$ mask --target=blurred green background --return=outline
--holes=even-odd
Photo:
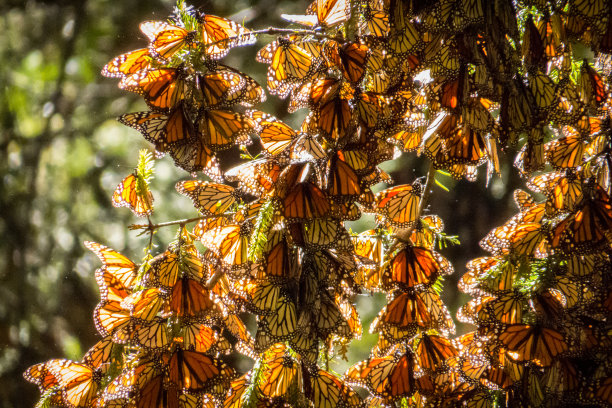
[[[22,379],[22,373],[28,366],[52,358],[80,359],[85,351],[99,339],[92,322],[92,312],[99,299],[93,274],[100,261],[82,246],[85,239],[100,242],[139,260],[147,240],[126,228],[128,224],[140,222],[126,209],[114,209],[109,199],[115,187],[136,165],[139,148],[151,148],[136,131],[121,126],[115,119],[119,114],[145,109],[144,103],[134,94],[120,91],[115,80],[102,77],[99,73],[103,65],[116,55],[147,44],[137,25],[142,21],[166,18],[172,11],[174,1],[125,0],[121,2],[104,0],[24,1],[5,0],[0,5],[0,215],[0,407],[25,407],[34,405],[39,395],[36,387]],[[477,243],[492,227],[501,223],[515,211],[511,198],[512,191],[519,183],[513,170],[506,164],[501,178],[494,178],[486,190],[483,173],[476,183],[440,178],[450,189],[449,193],[436,187],[429,209],[445,220],[447,233],[460,236],[462,246],[442,251],[454,264],[456,271],[446,282],[444,297],[453,314],[468,298],[457,293],[456,283],[469,259],[484,255]],[[280,13],[301,14],[307,5],[307,1],[234,0],[208,0],[191,3],[202,11],[242,21],[250,28],[287,25],[279,19]],[[190,176],[174,168],[169,157],[156,162],[156,175],[152,187],[156,200],[155,222],[195,216],[195,212],[188,199],[174,192],[174,183]],[[386,167],[398,183],[410,182],[426,173],[427,162],[412,155],[403,156]],[[225,61],[265,83],[265,65],[253,62],[257,46],[232,51]],[[358,300],[366,334],[370,322],[386,301],[383,295],[362,295]],[[349,361],[330,367],[341,372],[349,364],[366,357],[377,335],[365,334],[362,340],[353,341]],[[271,96],[262,108],[296,126],[304,115],[299,113],[290,118],[285,114],[286,102]],[[160,251],[171,238],[172,230],[156,236]],[[248,362],[242,362],[241,367],[248,370]],[[459,325],[459,332],[470,329]]]

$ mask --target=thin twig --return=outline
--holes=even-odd
[[[204,287],[209,290],[211,290],[221,278],[225,273],[225,268],[221,267],[218,267],[215,271],[213,275],[205,282]]]
[[[240,42],[240,40],[248,39],[250,37],[261,35],[311,35],[315,37],[337,40],[337,37],[328,35],[319,31],[307,29],[293,29],[269,27],[269,28],[257,30],[251,30],[245,33],[242,33],[235,36],[231,36],[209,43],[203,43],[202,45],[207,48],[226,42],[230,42],[236,40]]]
[[[226,213],[228,214],[207,215],[186,219],[172,221],[156,224],[152,224],[149,220],[149,224],[133,224],[128,227],[128,229],[132,230],[143,229],[152,232],[160,228],[168,226],[177,225],[183,226],[189,223],[211,218],[224,217],[230,217],[236,214],[234,213]]]

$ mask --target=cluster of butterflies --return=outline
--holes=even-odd
[[[126,114],[119,117],[120,122],[138,130],[154,147],[158,157],[168,154],[174,159],[175,165],[189,172],[202,172],[213,179],[222,180],[216,154],[235,145],[249,143],[249,134],[254,132],[254,122],[235,109],[237,105],[252,106],[265,100],[265,91],[255,80],[243,73],[218,62],[232,47],[253,43],[255,39],[248,30],[233,21],[211,15],[197,13],[181,26],[160,21],[141,22],[140,28],[150,41],[148,47],[128,52],[113,59],[102,69],[102,75],[121,79],[120,88],[141,95],[151,110]],[[151,199],[142,194],[134,195],[136,175],[130,175],[118,187],[114,199],[114,203],[132,208],[140,215],[148,215],[152,212]]]
[[[527,191],[517,190],[513,194],[520,211],[503,225],[492,230],[479,244],[492,256],[475,259],[468,264],[468,271],[461,279],[459,289],[475,297],[457,313],[460,320],[478,326],[477,331],[461,337],[465,352],[460,360],[462,374],[466,380],[480,387],[494,387],[507,393],[509,400],[528,406],[546,406],[546,400],[552,395],[561,406],[578,406],[592,404],[607,406],[612,403],[612,370],[609,363],[612,341],[610,321],[612,314],[612,263],[610,250],[612,243],[612,201],[610,197],[609,163],[612,134],[609,113],[581,118],[586,125],[581,136],[583,145],[571,154],[578,156],[564,167],[554,165],[555,155],[546,155],[550,171],[532,177],[526,182],[529,189],[545,198],[539,202]]]
[[[30,367],[25,374],[27,379],[39,385],[41,391],[52,405],[72,407],[107,406],[131,406],[133,398],[140,400],[137,406],[159,406],[160,401],[172,406],[216,406],[222,401],[236,371],[219,358],[236,348],[252,349],[253,340],[240,318],[221,305],[219,299],[227,295],[223,281],[208,290],[205,284],[211,272],[185,231],[180,239],[161,254],[139,265],[112,249],[94,242],[85,243],[104,263],[96,272],[96,280],[99,286],[101,299],[94,312],[94,320],[97,330],[103,338],[86,353],[81,362],[60,359],[52,360]]]
[[[612,16],[606,0],[532,1],[518,4],[502,0],[384,1],[315,0],[303,15],[281,16],[301,27],[259,50],[256,61],[268,64],[267,87],[271,94],[288,99],[289,113],[305,108],[308,112],[299,130],[253,107],[265,99],[264,89],[251,77],[218,61],[232,48],[254,43],[257,34],[232,21],[181,7],[174,22],[145,22],[139,27],[150,41],[148,47],[120,55],[103,67],[104,76],[122,78],[119,87],[142,95],[151,111],[121,115],[120,122],[139,131],[160,156],[168,153],[179,168],[209,177],[178,182],[176,190],[190,199],[201,217],[191,230],[181,225],[177,240],[162,253],[138,265],[103,244],[87,243],[105,265],[95,273],[102,297],[93,317],[102,338],[80,362],[53,360],[30,367],[25,377],[39,386],[47,402],[62,407],[195,407],[288,406],[341,407],[382,406],[549,406],[548,394],[560,405],[612,404],[611,332],[610,249],[612,243],[610,77],[601,74],[584,59],[575,64],[570,44],[582,42],[603,61],[612,48]],[[492,256],[471,261],[459,287],[475,298],[460,310],[458,319],[478,326],[476,331],[451,339],[456,327],[440,295],[442,279],[453,272],[452,264],[436,251],[445,227],[439,216],[424,214],[430,182],[398,185],[374,193],[374,185],[393,181],[378,165],[404,151],[426,155],[434,168],[474,181],[477,167],[487,163],[488,175],[501,172],[497,148],[506,150],[524,143],[514,163],[532,191],[545,197],[541,203],[524,190],[515,194],[520,213],[482,239],[482,246]],[[363,331],[353,300],[363,290],[387,292],[389,301],[369,328],[380,336],[368,359],[352,366],[341,379],[321,366],[322,358],[335,350],[341,354]],[[145,163],[120,183],[113,196],[115,206],[127,206],[138,216],[151,216],[153,199]],[[221,172],[216,153],[239,146],[250,160]],[[253,369],[239,377],[222,357],[235,350],[256,360]],[[358,220],[364,212],[376,215],[377,228],[358,234],[350,233],[344,222]],[[255,314],[257,327],[252,337],[238,315]],[[366,401],[350,387],[363,387],[371,394]]]

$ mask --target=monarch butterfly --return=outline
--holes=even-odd
[[[289,147],[296,137],[296,133],[290,126],[268,114],[258,111],[250,111],[247,114],[256,121],[257,132],[260,138],[264,150],[269,154],[274,156],[279,154]]]
[[[214,151],[226,150],[235,144],[249,144],[248,134],[254,130],[255,123],[250,119],[244,115],[237,112],[226,110],[203,110],[198,117],[198,129],[201,133],[202,141]]]
[[[341,46],[337,42],[333,41],[325,44],[325,54],[329,65],[337,67],[340,69],[345,79],[354,84],[360,82],[365,73],[369,49],[367,45],[354,42],[347,43]]]
[[[503,354],[500,357],[500,363],[503,365],[499,367],[491,366],[486,374],[486,378],[484,382],[489,381],[505,390],[510,388],[514,384],[522,379],[524,375],[524,368],[522,365],[515,363]]]
[[[517,324],[513,325],[508,325],[499,336],[499,340],[507,347],[509,356],[514,360],[520,362],[530,361],[539,366],[544,367],[550,366],[555,358],[562,353],[567,351],[568,347],[563,335],[558,331],[537,325],[528,325]]]
[[[359,196],[362,192],[360,185],[359,179],[353,168],[344,160],[344,155],[342,151],[337,151],[328,162],[328,173],[326,179],[326,189],[329,195],[335,200],[341,201],[354,199]]]
[[[330,213],[331,207],[330,203],[324,192],[311,182],[298,182],[287,194],[283,200],[283,215],[288,219],[305,219],[320,218],[324,217]]]
[[[340,311],[350,330],[350,334],[344,337],[351,337],[360,338],[363,330],[361,323],[360,318],[356,309],[355,305],[351,303],[348,299],[344,297],[339,294],[335,294],[335,301]]]
[[[348,1],[344,0],[317,0],[309,6],[307,11],[308,15],[294,15],[282,14],[281,18],[291,22],[297,23],[312,28],[330,28],[347,20],[350,15],[350,5]]]
[[[201,171],[215,181],[222,181],[222,176],[219,167],[218,161],[208,144],[203,137],[197,137],[193,142],[189,143],[180,144],[171,148],[169,152],[174,161],[175,165],[191,173]]]
[[[212,183],[196,180],[188,180],[176,184],[176,191],[187,196],[193,201],[194,205],[202,214],[212,216],[222,214],[232,207],[238,198],[238,194],[232,187],[222,184]]]
[[[228,354],[232,349],[232,347],[228,340],[224,337],[216,330],[206,325],[201,323],[197,320],[187,320],[184,325],[182,332],[182,348],[200,353],[217,353]]]
[[[181,100],[174,109],[167,113],[151,112],[140,112],[125,114],[119,117],[118,121],[141,132],[145,139],[154,144],[156,151],[163,153],[182,143],[188,143],[192,141],[196,138],[196,134],[194,126],[187,113],[186,105]]]
[[[461,120],[468,126],[475,131],[483,133],[490,132],[494,127],[495,123],[491,114],[489,111],[490,105],[485,104],[484,99],[479,99],[473,98],[466,101],[461,108],[462,115]]]
[[[120,55],[114,58],[104,66],[101,72],[103,76],[117,78],[122,78],[136,73],[141,71],[150,70],[152,58],[147,47],[142,49],[134,50]]]
[[[542,317],[543,321],[554,321],[563,318],[564,309],[567,304],[566,299],[562,292],[554,288],[551,288],[539,294],[533,299],[534,308],[537,314]]]
[[[302,383],[301,372],[298,362],[293,359],[289,353],[287,347],[281,343],[277,343],[265,352],[260,360],[269,368],[263,372],[257,387],[263,397],[270,398],[283,397],[287,395],[293,387],[295,387]]]
[[[596,392],[596,396],[600,399],[608,403],[612,403],[612,377],[609,376],[603,380],[601,380],[599,384]]]
[[[196,31],[188,31],[184,28],[161,21],[147,21],[140,24],[140,30],[147,36],[150,41],[149,52],[155,57],[166,61],[185,46],[190,46],[194,43]]]
[[[490,301],[495,299],[493,296],[484,295],[470,300],[468,303],[461,307],[457,314],[457,319],[463,323],[476,324],[495,323],[495,320],[491,318],[487,313],[486,304]]]
[[[157,317],[150,320],[136,323],[132,326],[118,332],[113,337],[117,342],[122,344],[128,342],[132,345],[137,345],[152,351],[159,351],[163,348],[166,348],[172,341],[170,324],[168,319]]]
[[[389,140],[393,143],[397,142],[402,151],[407,152],[411,152],[417,150],[421,144],[422,139],[427,129],[427,125],[418,125],[416,126],[412,126],[396,128],[391,134]]]
[[[223,396],[229,387],[230,383],[234,376],[234,370],[226,364],[220,360],[197,352],[185,350],[177,349],[170,356],[163,355],[163,359],[168,365],[168,375],[170,382],[180,389],[188,390],[193,392],[198,391],[207,392],[219,397]]]
[[[480,242],[482,248],[496,255],[509,252],[509,249],[513,244],[518,250],[520,246],[525,249],[529,248],[529,241],[533,246],[532,250],[537,248],[543,237],[538,237],[537,231],[544,233],[545,229],[541,225],[543,219],[545,206],[542,204],[536,204],[525,211],[518,214],[513,217],[502,226],[494,229]],[[521,224],[530,224],[521,228]],[[532,253],[532,251],[527,250],[526,252]],[[539,248],[544,250],[544,247]]]
[[[445,166],[449,164],[462,164],[477,165],[486,159],[487,153],[487,146],[482,132],[474,129],[466,123],[465,118],[468,116],[464,113],[462,117],[455,115],[442,113],[435,120],[434,124],[430,130],[423,136],[426,141],[425,152],[438,166]],[[436,138],[440,139],[440,145],[433,144]],[[440,149],[443,145],[446,149]]]
[[[375,395],[381,397],[388,403],[402,398],[411,396],[416,390],[415,377],[415,365],[413,353],[408,349],[402,350],[395,346],[391,353],[387,356],[372,358],[361,362],[355,365],[348,370],[344,378],[347,383],[357,385],[365,386]]]
[[[161,363],[158,357],[149,355],[142,358],[132,367],[124,369],[111,383],[107,385],[102,395],[102,402],[112,406],[127,404],[129,395],[139,394],[147,383],[158,377],[163,380],[164,376],[161,373]],[[151,403],[153,407],[159,395],[151,395],[151,400],[143,400],[140,405],[148,408],[147,403]]]
[[[247,265],[248,261],[248,256],[247,252],[249,237],[249,229],[247,225],[229,225],[220,227],[204,232],[201,237],[201,240],[204,245],[215,253],[225,265],[233,270],[241,269]]]
[[[532,94],[525,89],[525,87],[521,81],[513,81],[508,89],[504,91],[504,95],[500,102],[500,124],[503,130],[506,134],[510,129],[516,132],[527,131],[532,127],[533,118],[536,117],[534,102]]]
[[[228,67],[222,66],[216,70],[197,77],[198,86],[202,93],[205,106],[209,109],[225,108],[238,104],[248,106],[265,101],[265,94],[262,87],[253,79],[245,74]]]
[[[338,95],[337,96],[324,98],[319,111],[318,110],[315,116],[320,130],[327,136],[334,140],[343,139],[348,133],[353,120],[351,108],[348,100]]]
[[[154,319],[162,308],[165,302],[162,296],[162,291],[158,288],[150,288],[135,292],[126,297],[120,304],[121,307],[129,312],[130,317],[134,319],[145,320],[150,320]]]
[[[42,393],[52,392],[51,402],[60,406],[80,408],[81,407],[89,407],[95,404],[97,400],[97,394],[101,384],[101,372],[88,365],[69,360],[59,359],[54,359],[28,368],[24,374],[25,379],[38,385]],[[58,391],[49,391],[55,389]]]
[[[533,207],[536,204],[535,200],[531,194],[525,191],[520,189],[513,190],[513,198],[517,206],[521,212]]]
[[[250,31],[241,25],[227,19],[213,15],[200,13],[197,17],[198,22],[200,25],[200,31],[202,43],[206,46],[206,55],[213,59],[219,59],[228,54],[230,48],[253,43],[256,39],[255,36],[250,35]]]
[[[275,94],[282,98],[286,97],[292,89],[312,74],[312,69],[314,64],[313,57],[308,51],[300,47],[287,38],[280,38],[257,53],[257,60],[260,62],[267,62],[266,55],[272,55],[267,74],[267,85],[270,93]]]
[[[341,285],[340,280],[344,280],[343,284],[350,284],[352,277],[357,266],[354,256],[352,252],[352,247],[344,248],[336,248],[324,250],[309,257],[305,258],[304,262],[312,263],[316,276],[316,280],[321,283],[325,282],[330,286]]]
[[[178,250],[168,250],[150,260],[148,269],[144,275],[143,281],[147,285],[169,289],[174,286],[177,281],[180,277],[185,276],[198,280],[201,280],[205,278],[204,266],[199,254],[192,245],[184,245]]]
[[[553,287],[549,289],[552,297],[556,297],[559,303],[563,306],[570,308],[580,306],[586,302],[590,302],[593,300],[596,290],[587,282],[562,276],[557,276]]]
[[[598,46],[601,53],[610,54],[612,53],[612,25],[608,18],[608,23],[607,28],[605,32],[601,37]],[[600,61],[604,61],[605,57],[600,55]],[[604,64],[600,64],[600,66],[602,65]]]
[[[547,58],[551,59],[559,56],[563,50],[563,44],[565,44],[567,40],[565,36],[564,24],[559,14],[555,13],[544,18],[538,23],[538,31],[541,38],[542,39],[543,49]]]
[[[470,82],[465,67],[462,66],[459,71],[457,78],[453,80],[444,82],[432,88],[440,102],[441,106],[450,110],[460,108],[462,107],[469,94],[470,88]]]
[[[457,355],[458,351],[454,346],[451,341],[443,337],[436,335],[429,335],[425,333],[422,333],[417,345],[416,356],[416,360],[420,367],[431,372],[435,372],[438,370],[443,368],[445,361]]]
[[[312,364],[316,364],[319,356],[319,339],[314,333],[309,319],[304,319],[300,316],[295,336],[290,341],[290,345],[300,356],[303,362]]]
[[[290,299],[287,295],[283,294],[277,298],[279,299],[270,314],[260,317],[258,324],[258,329],[255,346],[256,350],[265,350],[269,344],[267,342],[271,343],[276,342],[288,341],[294,337],[297,326],[297,315],[295,302]],[[265,343],[261,342],[265,339]]]
[[[313,402],[315,408],[329,408],[341,406],[349,408],[356,408],[361,406],[362,401],[358,394],[341,380],[328,372],[320,369],[308,370],[303,366],[304,387],[306,396]]]
[[[350,237],[342,224],[339,220],[330,218],[323,218],[319,219],[309,219],[303,222],[298,222],[290,224],[289,230],[294,244],[298,246],[314,249],[324,249],[334,247],[341,249],[346,249],[351,247]]]
[[[238,339],[238,344],[239,350],[244,351],[246,355],[253,355],[253,348],[254,340],[251,335],[247,330],[245,325],[241,319],[236,315],[230,315],[232,314],[222,317],[223,323],[228,332]]]
[[[385,102],[380,94],[378,94],[371,92],[359,92],[356,92],[353,102],[356,106],[355,108],[356,116],[360,124],[368,128],[374,128],[381,123],[385,115]]]
[[[393,226],[400,228],[408,228],[417,224],[418,208],[420,203],[421,189],[419,184],[412,185],[399,185],[382,191],[376,194],[373,206],[374,212],[384,216],[389,222]]]
[[[482,273],[483,277],[478,286],[488,293],[497,294],[501,292],[507,291],[512,289],[517,271],[515,266],[508,262],[503,262],[498,258],[489,258],[486,264],[491,265],[485,273]]]
[[[590,275],[593,271],[596,265],[599,261],[599,257],[597,254],[589,255],[582,255],[574,254],[567,260],[567,270],[569,275],[579,277],[586,276]]]
[[[383,251],[382,238],[377,236],[376,230],[370,230],[353,237],[354,249],[356,254],[360,257],[359,268],[359,272],[355,278],[357,283],[367,289],[373,291],[380,290],[381,280],[381,267],[383,256]]]
[[[450,401],[460,403],[464,406],[471,408],[490,408],[494,407],[494,399],[489,392],[481,390],[469,390],[469,391],[459,394],[459,397],[450,396],[443,402]]]
[[[484,356],[483,344],[484,340],[475,332],[469,332],[454,340],[454,346],[459,354],[460,374],[469,381],[478,381],[483,375],[488,368],[488,364],[484,363],[486,357]]]
[[[533,96],[535,106],[544,111],[547,111],[558,104],[558,99],[556,89],[556,85],[549,76],[541,72],[537,72],[536,74],[532,75],[529,81],[530,90]]]
[[[441,47],[435,55],[433,61],[430,62],[431,68],[431,75],[435,77],[443,76],[446,77],[453,77],[458,75],[461,65],[457,50],[453,42],[448,42]],[[418,62],[411,68],[416,71],[421,66]]]
[[[543,37],[534,23],[532,15],[529,15],[525,23],[525,32],[522,43],[522,52],[527,66],[532,67],[541,67],[546,61],[545,46]],[[545,24],[540,25],[545,29]]]
[[[101,290],[103,294],[101,302],[96,307],[94,311],[94,323],[98,331],[102,336],[106,337],[127,326],[132,322],[129,311],[125,308],[121,306],[121,302],[131,294],[131,291],[126,291],[120,284],[118,280],[113,278],[109,273],[104,275],[110,277],[109,282],[115,283],[114,287],[110,283]]]
[[[249,388],[250,384],[250,373],[245,373],[245,374],[231,382],[226,398],[223,404],[223,408],[239,408],[244,406],[249,396],[246,392]],[[257,404],[257,408],[259,408],[261,404]]]
[[[123,350],[123,346],[114,342],[112,336],[108,336],[99,341],[87,351],[87,353],[83,356],[82,363],[92,368],[100,370],[101,374],[106,374],[110,370],[113,365],[118,365],[121,361],[121,351]]]
[[[341,299],[334,300],[328,293],[324,292],[320,294],[320,302],[319,307],[314,310],[313,317],[314,328],[317,332],[320,338],[324,339],[329,337],[332,334],[345,338],[349,338],[353,337],[353,331],[349,322],[351,320],[351,312],[350,303],[344,305],[349,307],[346,311],[348,316],[344,316],[340,308]],[[361,330],[361,325],[352,327],[357,331]]]
[[[283,295],[283,291],[281,286],[274,282],[266,279],[260,279],[262,280],[250,281],[244,285],[244,289],[239,290],[244,292],[246,298],[247,308],[258,315],[268,315],[277,310],[280,302],[280,299]]]
[[[294,255],[283,231],[273,230],[269,236],[264,249],[264,253],[262,261],[262,276],[257,277],[268,277],[275,280],[289,278],[293,277],[297,272],[298,267],[295,263]]]
[[[184,277],[176,282],[172,289],[168,304],[168,309],[172,312],[179,316],[183,316],[192,317],[208,315],[219,312],[209,290],[208,290],[197,281]]]
[[[547,253],[548,246],[547,235],[547,229],[537,222],[529,222],[516,226],[508,235],[509,244],[508,248],[502,248],[502,253],[513,253],[518,255],[522,255],[540,257]]]
[[[425,328],[429,328],[433,321],[427,306],[419,294],[407,293],[400,293],[393,298],[381,311],[378,316],[372,324],[372,326],[375,330],[390,325],[403,329],[415,327]]]
[[[389,16],[387,12],[381,7],[378,5],[368,3],[364,7],[363,13],[363,17],[365,21],[367,29],[372,36],[379,37],[386,37],[389,33],[390,26],[389,23]]]
[[[145,179],[134,173],[127,176],[117,187],[114,192],[112,199],[113,206],[118,207],[128,207],[136,215],[140,217],[149,216],[153,211],[153,198],[152,194],[148,189],[148,184]]]
[[[603,80],[600,74],[591,67],[586,59],[584,59],[580,71],[579,88],[581,97],[587,104],[597,108],[602,106],[606,102],[608,94]]]
[[[545,145],[545,150],[548,161],[556,170],[568,168],[574,168],[582,164],[585,150],[585,138],[579,134],[574,132],[572,135],[559,138],[550,142]]]
[[[539,175],[534,177],[528,181],[527,186],[534,191],[544,194],[548,197],[547,206],[552,206],[554,209],[561,210],[573,211],[575,207],[581,200],[583,196],[583,191],[581,179],[572,171],[557,171]]]
[[[327,155],[320,143],[311,135],[304,133],[299,135],[291,149],[290,156],[291,159],[297,161],[312,161],[324,159]]]
[[[403,57],[409,54],[417,54],[422,48],[423,44],[422,37],[416,25],[408,20],[404,12],[402,3],[398,2],[394,11],[394,17],[391,23],[388,46],[390,52],[394,55]]]
[[[561,124],[576,126],[581,126],[584,113],[584,103],[581,99],[579,90],[577,85],[570,81],[568,82],[562,82],[562,85],[557,88],[559,95],[559,102],[557,106],[553,108],[549,115],[551,119]],[[581,129],[583,133],[585,130]]]
[[[94,252],[100,260],[104,264],[100,271],[100,273],[96,272],[96,279],[101,288],[104,284],[102,279],[102,274],[107,273],[113,276],[125,288],[129,289],[133,287],[136,281],[137,277],[138,266],[126,257],[112,249],[101,244],[90,241],[85,241],[84,244],[87,248]]]
[[[122,79],[119,85],[121,89],[137,93],[144,97],[146,103],[151,109],[161,111],[168,111],[175,107],[187,94],[187,86],[185,80],[188,75],[184,67],[181,66],[176,68],[164,68],[141,71],[137,72]]]
[[[407,246],[392,257],[382,272],[382,288],[387,289],[395,287],[404,290],[420,285],[428,285],[433,283],[439,275],[444,272],[435,257],[432,251],[421,247]]]
[[[477,296],[482,294],[478,287],[480,277],[487,273],[500,262],[497,258],[484,256],[486,257],[482,257],[473,259],[467,263],[467,271],[459,280],[459,291]]]
[[[560,393],[570,391],[576,389],[579,384],[579,378],[578,371],[568,358],[561,358],[553,363],[551,367],[544,373],[543,382],[547,389],[553,392]]]
[[[270,192],[275,186],[281,172],[281,167],[278,162],[273,159],[259,159],[244,163],[229,170],[224,174],[228,181],[237,182],[240,189],[257,196]]]
[[[466,25],[476,24],[480,24],[483,22],[485,10],[484,6],[488,4],[480,0],[469,0],[461,3],[461,16],[463,20]]]
[[[591,197],[583,199],[582,203],[576,207],[576,212],[569,215],[564,219],[554,228],[551,243],[552,248],[559,248],[571,254],[573,250],[580,252],[590,252],[607,241],[605,231],[612,228],[612,204],[608,195],[602,188],[596,185]]]
[[[471,322],[475,322],[479,325],[501,324],[514,324],[521,323],[523,312],[526,307],[526,302],[523,296],[517,293],[505,291],[506,293],[501,292],[497,297],[489,296],[482,296],[471,301],[466,306],[461,312],[468,317]]]

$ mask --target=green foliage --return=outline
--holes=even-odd
[[[253,231],[250,238],[248,257],[250,261],[254,262],[261,259],[268,240],[268,235],[273,225],[273,217],[276,210],[276,206],[273,199],[262,204],[261,209],[257,217]]]
[[[149,185],[150,181],[153,177],[154,173],[154,162],[152,153],[146,150],[141,150],[139,153],[139,158],[136,173],[137,176],[136,193],[140,195],[144,195],[149,189]]]

